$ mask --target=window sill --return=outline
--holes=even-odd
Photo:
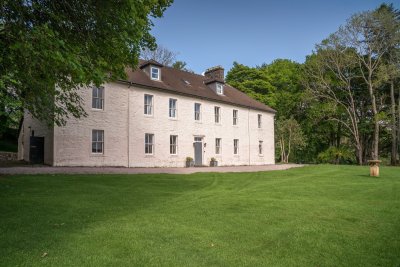
[[[94,157],[104,157],[104,153],[91,153],[91,155],[89,156]]]
[[[145,154],[145,158],[153,158],[154,156],[154,154]]]
[[[154,115],[152,115],[144,114],[144,117],[147,118],[154,118]]]
[[[175,117],[169,117],[169,120],[173,121],[177,121],[179,119]]]
[[[195,123],[200,124],[202,124],[202,121],[199,121],[195,120]]]
[[[170,154],[170,157],[175,158],[179,157],[179,155],[177,154]]]
[[[106,110],[103,109],[91,108],[92,111],[99,112],[103,112]]]

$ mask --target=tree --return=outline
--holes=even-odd
[[[357,155],[357,160],[360,165],[363,164],[363,148],[362,137],[360,131],[360,115],[356,97],[357,91],[354,85],[359,77],[357,70],[357,64],[353,59],[354,50],[341,47],[335,35],[332,35],[317,46],[317,50],[316,54],[307,58],[306,64],[306,72],[307,78],[305,81],[306,86],[311,91],[313,96],[330,104],[336,110],[327,114],[329,119],[337,121],[345,127],[351,135]]]
[[[192,70],[187,68],[187,63],[184,61],[175,61],[172,65],[173,68],[189,72],[194,73]]]
[[[171,4],[173,0],[135,1],[122,0],[117,2],[111,1],[95,1],[71,0],[67,1],[37,0],[3,0],[0,8],[1,12],[0,19],[0,94],[8,99],[16,99],[15,103],[20,102],[22,109],[27,109],[33,116],[50,124],[63,125],[69,116],[78,118],[85,115],[78,92],[81,87],[100,84],[125,77],[125,70],[126,66],[137,67],[139,53],[144,47],[155,49],[155,39],[150,33],[152,25],[151,17],[161,17],[165,9]],[[8,109],[9,103],[1,101],[1,109]]]
[[[380,122],[378,101],[380,81],[382,81],[379,70],[384,63],[384,58],[390,48],[396,45],[396,38],[390,38],[393,36],[388,34],[391,30],[392,24],[387,22],[390,20],[390,14],[387,12],[376,10],[361,13],[352,16],[345,26],[340,27],[338,31],[333,34],[333,38],[339,43],[340,47],[354,49],[355,53],[348,54],[351,58],[358,66],[359,72],[367,88],[370,99],[374,125],[372,159],[378,159],[379,155],[379,140]]]
[[[277,146],[280,153],[281,163],[288,163],[291,152],[294,149],[305,145],[305,139],[302,130],[300,126],[296,120],[292,118],[288,119],[278,120],[276,124],[276,133],[278,146]]]
[[[176,59],[177,55],[177,53],[172,51],[167,48],[160,45],[158,45],[154,48],[145,48],[141,53],[141,55],[142,59],[147,60],[154,60],[166,66],[172,66],[174,63]]]

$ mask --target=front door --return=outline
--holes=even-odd
[[[195,166],[202,166],[203,148],[202,138],[200,137],[195,137],[194,148],[194,162]]]
[[[36,164],[43,164],[44,162],[44,137],[42,137],[30,136],[30,150],[29,159],[31,163]]]

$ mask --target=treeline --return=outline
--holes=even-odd
[[[315,51],[301,64],[285,59],[278,59],[271,63],[255,67],[249,67],[235,62],[233,67],[228,73],[226,79],[229,84],[272,107],[277,111],[275,128],[276,152],[277,161],[307,162],[312,163],[320,162],[358,164],[364,164],[370,159],[382,159],[393,165],[399,164],[400,135],[400,12],[392,5],[382,4],[378,9],[354,15],[334,33],[315,47]]]

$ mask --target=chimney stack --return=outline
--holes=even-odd
[[[204,74],[207,79],[207,82],[212,82],[216,81],[217,82],[224,83],[224,68],[221,66],[214,66],[216,67],[212,67],[206,70]]]

